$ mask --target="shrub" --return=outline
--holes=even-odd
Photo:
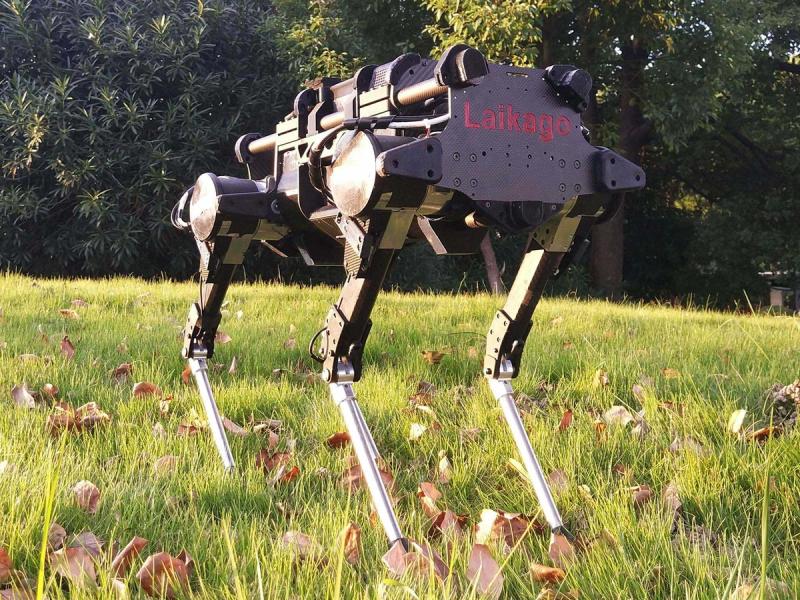
[[[233,161],[233,143],[240,134],[266,128],[288,109],[296,84],[281,66],[274,41],[275,19],[268,2],[255,0],[220,1],[136,0],[10,0],[0,5],[0,37],[3,41],[0,92],[0,142],[3,152],[0,192],[0,266],[40,274],[185,273],[196,263],[194,247],[170,228],[168,211],[185,188],[203,171],[242,173],[241,168],[219,163],[221,158]]]

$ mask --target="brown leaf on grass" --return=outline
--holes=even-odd
[[[129,377],[132,373],[132,364],[128,362],[123,362],[111,371],[111,376],[117,383],[122,384],[126,383]]]
[[[593,383],[594,387],[602,388],[608,386],[610,382],[607,372],[603,369],[598,369],[595,373],[593,379]]]
[[[475,544],[470,554],[466,571],[466,576],[475,589],[478,594],[496,600],[500,597],[503,587],[504,577],[498,564],[491,555],[487,546],[482,544]]]
[[[51,383],[46,383],[42,388],[42,393],[52,398],[56,398],[59,392],[57,387]]]
[[[81,431],[90,431],[98,425],[105,425],[111,421],[111,416],[101,410],[95,402],[90,402],[78,407],[75,411],[75,417]]]
[[[432,350],[422,350],[421,354],[424,360],[430,364],[435,365],[440,363],[445,355],[445,353],[440,351]]]
[[[662,376],[666,379],[672,379],[679,378],[681,374],[677,369],[666,367],[661,370]]]
[[[766,441],[771,437],[780,435],[783,431],[781,427],[777,426],[766,426],[747,433],[748,440],[762,443]]]
[[[674,482],[670,482],[665,488],[662,493],[662,502],[669,512],[672,518],[673,524],[679,520],[682,514],[682,502],[679,493],[677,484]]]
[[[181,561],[185,564],[188,576],[191,578],[194,572],[195,564],[193,557],[183,548],[178,554],[176,558]]]
[[[446,564],[436,552],[429,545],[423,546],[408,539],[410,550],[406,551],[399,539],[392,545],[390,549],[381,559],[391,574],[398,578],[407,574],[426,579],[431,571],[440,580],[445,580],[450,575]]]
[[[548,555],[556,566],[563,569],[566,568],[567,564],[573,560],[575,556],[575,549],[571,542],[563,535],[553,533],[551,537]]]
[[[433,518],[427,532],[427,538],[434,538],[441,534],[452,534],[459,537],[463,532],[464,528],[467,523],[467,515],[459,515],[448,509],[441,512]]]
[[[351,493],[361,489],[366,489],[366,484],[363,477],[363,473],[361,468],[357,461],[351,461],[353,462],[343,473],[341,479],[341,485]],[[378,464],[379,473],[382,480],[389,493],[393,490],[394,484],[394,477],[380,458]]]
[[[557,326],[563,323],[564,319],[561,315],[554,317],[550,322],[551,326]]]
[[[58,550],[63,546],[67,536],[66,530],[57,522],[52,522],[49,528],[48,533],[47,546],[50,551]]]
[[[329,448],[336,449],[340,449],[346,446],[350,443],[350,435],[346,432],[336,432],[327,438],[326,444]]]
[[[12,400],[16,406],[23,408],[31,409],[36,408],[36,398],[27,387],[25,383],[21,385],[14,385],[11,391]]]
[[[126,581],[118,578],[111,578],[110,582],[111,588],[112,593],[115,600],[130,600],[130,592],[127,585]]]
[[[222,423],[225,430],[234,435],[241,437],[247,436],[249,432],[243,427],[232,421],[226,417],[222,417]]]
[[[157,422],[153,426],[151,431],[153,436],[158,439],[162,439],[166,437],[166,431],[162,424]]]
[[[476,527],[475,540],[478,544],[486,544],[492,540],[502,540],[510,548],[530,531],[537,532],[542,532],[545,528],[538,522],[518,513],[509,513],[487,509],[481,511],[481,518],[479,523]]]
[[[86,531],[74,536],[69,545],[70,548],[79,547],[84,549],[94,557],[97,558],[102,554],[103,543],[92,531]]]
[[[76,320],[80,318],[77,312],[71,309],[59,309],[59,314],[66,319]]]
[[[297,560],[320,560],[324,558],[322,547],[317,543],[315,539],[308,535],[298,531],[290,531],[285,533],[281,540],[281,546],[292,554]]]
[[[63,548],[54,552],[49,555],[49,562],[51,570],[57,575],[65,579],[72,585],[79,587],[95,587],[97,579],[94,560],[92,556],[87,550],[82,547],[73,547],[69,548]]]
[[[145,593],[152,597],[164,597],[171,600],[189,591],[189,577],[186,565],[183,561],[164,552],[159,552],[148,557],[135,576]]]
[[[646,389],[640,384],[637,383],[632,386],[632,392],[634,396],[640,403],[645,401],[646,393]]]
[[[72,306],[78,308],[88,307],[90,305],[85,300],[78,298],[74,299],[70,302],[71,307]]]
[[[283,343],[283,348],[289,350],[293,350],[297,348],[297,342],[295,338],[293,337],[288,337]]]
[[[201,432],[205,431],[208,427],[206,419],[200,417],[200,416],[195,409],[191,409],[185,419],[178,425],[177,434],[182,437],[188,437],[196,435]]]
[[[67,360],[71,360],[75,354],[75,347],[67,335],[65,335],[60,342],[60,346],[61,354],[65,356]]]
[[[183,384],[188,385],[190,384],[191,377],[192,375],[191,368],[187,366],[183,370],[181,374],[181,379],[183,383]]]
[[[703,446],[699,441],[690,436],[687,436],[683,438],[676,437],[669,446],[669,451],[676,454],[682,450],[688,450],[702,457],[710,455],[710,451]]]
[[[73,487],[73,491],[77,503],[79,507],[89,514],[96,514],[101,495],[99,489],[92,482],[85,480],[81,480]]]
[[[347,562],[354,566],[358,562],[361,552],[361,528],[354,523],[350,522],[344,529],[341,534],[343,546],[344,557]]]
[[[135,535],[130,541],[114,558],[111,564],[111,573],[113,577],[126,577],[133,563],[138,557],[144,547],[148,544],[148,540]]]
[[[614,405],[603,414],[603,419],[607,425],[618,425],[625,426],[636,420],[626,407],[619,405]]]
[[[4,584],[10,581],[13,568],[13,562],[4,547],[0,547],[0,584]]]
[[[265,475],[270,475],[270,472],[282,466],[288,466],[288,464],[291,460],[292,454],[288,452],[283,452],[271,453],[269,449],[261,449],[256,456],[256,467],[261,469]]]
[[[300,473],[299,467],[295,465],[290,467],[287,465],[281,465],[271,481],[274,483],[289,483],[298,477]]]
[[[452,466],[449,459],[444,451],[439,451],[439,460],[437,468],[437,479],[440,484],[448,484],[452,478]]]
[[[433,518],[439,514],[440,510],[436,505],[436,503],[442,496],[438,489],[431,483],[427,482],[423,482],[418,485],[417,495],[422,505],[423,511],[429,518]]]
[[[162,475],[173,472],[176,470],[178,460],[177,456],[171,455],[160,456],[154,463],[153,470],[158,475]]]
[[[161,389],[156,385],[152,383],[144,381],[136,383],[133,387],[133,395],[138,397],[152,395],[159,396],[163,395]]]
[[[562,469],[554,469],[547,477],[547,481],[552,489],[557,492],[562,492],[568,488],[569,482],[567,475]]]
[[[652,499],[652,489],[647,485],[639,485],[629,489],[631,496],[633,505],[636,509],[641,507]]]
[[[232,337],[222,330],[218,330],[215,336],[215,342],[218,344],[226,344],[232,341]]]
[[[557,567],[550,567],[536,563],[532,563],[529,568],[529,573],[534,580],[541,583],[559,584],[565,577],[565,572],[561,569]]]
[[[572,425],[573,419],[573,410],[567,409],[563,414],[559,423],[558,427],[558,431],[564,431]]]
[[[230,365],[228,369],[228,373],[232,375],[236,373],[238,369],[238,361],[236,356],[233,356]]]

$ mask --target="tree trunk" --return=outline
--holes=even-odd
[[[483,239],[480,245],[480,249],[485,263],[487,279],[493,294],[500,294],[505,292],[505,286],[502,280],[497,262],[495,253],[492,244],[490,235],[488,233]]]
[[[650,124],[643,116],[639,99],[642,91],[644,70],[647,57],[647,52],[640,40],[635,38],[622,47],[622,60],[620,101],[619,145],[621,153],[628,159],[638,163],[640,153],[650,133]],[[622,295],[624,246],[624,199],[616,215],[601,225],[592,228],[592,250],[590,260],[590,269],[593,285],[609,297],[616,298]]]

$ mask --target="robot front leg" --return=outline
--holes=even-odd
[[[574,248],[579,247],[589,229],[595,207],[576,201],[553,219],[538,228],[532,236],[504,307],[497,312],[488,334],[483,370],[492,393],[500,406],[543,512],[554,536],[572,537],[566,530],[537,457],[531,445],[515,401],[511,380],[517,376],[525,343],[532,326],[532,316],[548,280],[566,265]],[[590,212],[588,218],[580,212]]]
[[[394,257],[395,249],[378,249],[370,260],[368,266],[349,275],[336,304],[331,307],[321,334],[321,345],[318,358],[323,364],[322,377],[329,385],[332,398],[342,416],[376,512],[388,538],[390,547],[399,541],[407,550],[410,546],[402,533],[388,492],[384,484],[378,464],[379,452],[358,404],[353,384],[360,379],[362,368],[362,354],[371,327],[370,314],[389,267]]]

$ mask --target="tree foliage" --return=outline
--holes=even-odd
[[[0,85],[0,141],[3,151],[0,197],[0,261],[5,266],[41,273],[184,272],[193,249],[177,242],[167,218],[170,206],[199,173],[210,170],[222,171],[230,161],[235,137],[251,128],[272,121],[288,102],[293,84],[276,60],[269,6],[259,1],[215,2],[168,0],[141,2],[130,0],[10,0],[0,7],[0,37],[3,41],[2,78]]]

